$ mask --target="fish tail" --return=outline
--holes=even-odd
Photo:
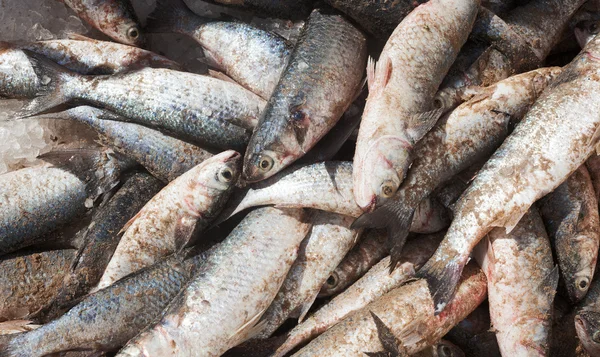
[[[27,56],[39,81],[38,90],[34,99],[17,114],[18,119],[31,116],[44,112],[70,100],[61,92],[62,84],[71,79],[77,75],[64,67],[54,62],[42,55],[23,49],[23,51]]]
[[[193,31],[194,27],[204,22],[201,17],[193,13],[187,6],[183,0],[157,0],[155,9],[150,13],[145,30],[149,33],[185,33]]]
[[[448,304],[454,295],[463,269],[467,260],[461,260],[460,256],[450,260],[446,259],[439,259],[438,254],[440,247],[436,253],[417,273],[415,277],[423,279],[427,281],[432,298],[434,303],[435,315],[440,314]]]

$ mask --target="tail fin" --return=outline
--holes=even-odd
[[[192,32],[195,28],[197,26],[206,21],[191,11],[187,6],[183,0],[157,0],[156,8],[149,14],[147,24],[145,29],[147,33],[183,33]]]
[[[388,242],[390,249],[391,258],[390,271],[393,271],[400,259],[402,250],[408,236],[415,210],[415,208],[403,203],[393,200],[389,200],[371,212],[365,213],[355,220],[351,226],[351,229],[364,228],[364,227],[375,228],[382,228],[386,227],[390,236]]]
[[[44,56],[24,49],[23,51],[27,56],[39,80],[38,91],[35,98],[17,114],[17,118],[23,118],[44,112],[68,101],[70,98],[65,97],[61,91],[62,84],[74,77],[79,76],[74,73]]]
[[[435,315],[439,315],[448,304],[454,295],[465,263],[460,261],[456,258],[450,261],[443,259],[438,259],[438,253],[437,251],[422,268],[417,272],[416,277],[427,281],[432,297],[434,303]]]

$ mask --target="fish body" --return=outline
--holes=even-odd
[[[145,38],[139,25],[139,21],[129,0],[60,0],[66,5],[74,11],[79,17],[92,26],[102,32],[115,41],[130,45],[141,46],[145,44]]]
[[[600,101],[590,94],[600,90],[600,63],[595,56],[600,53],[600,39],[592,42],[566,67],[558,78],[545,91],[513,132],[486,163],[458,202],[454,211],[455,217],[444,240],[432,258],[416,275],[428,279],[436,304],[436,311],[440,312],[450,299],[460,273],[475,245],[494,227],[505,227],[510,232],[534,202],[553,190],[571,175],[594,151],[599,137],[600,117],[596,114],[600,108]]]
[[[371,213],[366,213],[356,221],[355,226],[387,227],[391,233],[392,259],[398,257],[409,231],[408,227],[414,219],[414,209],[441,184],[491,154],[499,146],[511,131],[511,126],[518,122],[531,106],[551,80],[557,77],[560,72],[558,67],[535,70],[508,78],[492,86],[483,89],[471,99],[444,116],[416,146],[413,152],[415,159],[407,176],[393,198],[388,199]]]
[[[576,312],[574,319],[575,329],[581,343],[585,350],[591,356],[596,356],[600,354],[600,281],[596,279],[592,283],[587,295],[580,303],[575,310]]]
[[[86,294],[99,282],[121,238],[120,230],[163,186],[161,182],[150,175],[146,173],[139,172],[134,174],[125,180],[123,184],[107,203],[98,209],[95,213],[90,224],[87,228],[83,244],[69,268],[55,299],[53,302],[59,310],[73,301]]]
[[[185,289],[170,305],[158,324],[140,334],[126,345],[117,356],[182,356],[219,356],[232,347],[244,341],[259,329],[261,325],[255,326],[264,312],[275,297],[297,255],[298,246],[309,230],[309,224],[305,222],[303,210],[293,209],[280,210],[268,207],[252,211],[243,220],[208,258],[203,267]]]
[[[51,118],[73,120],[85,123],[99,134],[102,143],[106,145],[141,164],[153,175],[164,182],[170,182],[214,155],[212,153],[197,146],[164,134],[159,131],[138,124],[126,122],[127,119],[105,110],[88,106],[80,106],[58,113],[54,113],[31,117],[35,118]]]
[[[266,179],[286,167],[309,151],[337,122],[355,98],[361,88],[361,82],[367,55],[366,38],[362,33],[340,15],[331,11],[314,10],[305,25],[288,63],[260,118],[257,126],[250,140],[244,161],[244,179],[250,183]]]
[[[0,321],[22,319],[37,311],[56,295],[63,278],[68,271],[69,265],[76,255],[76,250],[70,249],[68,250],[57,250],[37,253],[21,254],[3,257],[0,263]]]
[[[438,119],[442,112],[441,104],[434,101],[434,95],[467,38],[475,20],[479,6],[479,0],[457,1],[434,0],[421,5],[404,18],[387,41],[376,66],[370,61],[367,72],[369,94],[359,130],[354,161],[354,193],[357,204],[365,211],[369,211],[386,199],[393,196],[403,180],[413,159],[412,154],[414,145],[428,132]]]
[[[589,159],[586,162],[586,167],[590,176],[596,195],[596,200],[600,200],[600,155],[591,155]]]
[[[388,254],[387,236],[384,230],[369,230],[363,234],[360,242],[349,252],[335,269],[322,287],[319,296],[324,297],[335,295],[343,291],[366,273],[370,269]]]
[[[541,218],[536,208],[532,208],[508,235],[502,227],[491,231],[476,252],[476,256],[488,279],[488,295],[492,325],[495,331],[501,353],[507,356],[547,356],[549,349],[554,295],[558,284],[558,269],[554,265],[550,243]]]
[[[262,338],[269,337],[289,317],[299,316],[299,320],[302,321],[315,300],[320,289],[331,273],[357,240],[360,231],[349,229],[354,218],[329,212],[313,211],[311,219],[311,230],[300,246],[297,259],[291,267],[285,280],[275,299],[266,311],[262,318],[266,322],[266,326],[257,337]]]
[[[123,228],[124,233],[117,246],[96,289],[107,287],[123,277],[144,267],[151,265],[168,255],[176,252],[188,245],[195,229],[199,232],[206,228],[226,202],[240,172],[241,156],[237,152],[229,150],[215,156],[193,168],[169,184],[150,200]]]
[[[117,349],[133,337],[148,324],[155,320],[167,305],[185,285],[193,270],[191,264],[185,262],[179,257],[175,256],[147,269],[131,275],[112,286],[87,296],[63,316],[35,330],[17,335],[7,343],[0,347],[0,352],[3,356],[22,357],[44,356],[56,352],[80,349],[102,351],[112,351]]]
[[[282,37],[240,22],[229,22],[209,20],[196,15],[188,8],[182,0],[170,1],[158,1],[158,6],[149,17],[154,18],[149,22],[148,26],[152,32],[177,32],[190,36],[202,46],[206,57],[210,59],[212,65],[224,70],[227,75],[243,86],[265,99],[269,98],[287,64],[291,52],[291,48]]]
[[[398,287],[412,277],[416,269],[426,262],[444,236],[437,234],[417,238],[408,242],[402,258],[401,267],[390,274],[388,269],[390,261],[389,257],[384,258],[369,270],[364,276],[326,304],[289,332],[285,342],[278,348],[272,357],[281,357],[297,346],[332,327],[355,311],[360,310],[383,295]]]
[[[42,87],[38,95],[21,113],[21,117],[34,115],[68,101],[78,99],[95,106],[99,106],[129,119],[134,122],[162,130],[175,136],[201,144],[224,148],[241,147],[248,140],[249,131],[257,120],[259,113],[264,105],[264,100],[249,91],[234,83],[224,81],[207,76],[165,69],[146,68],[136,71],[108,76],[82,76],[69,71],[37,54],[27,53],[39,78],[50,78]]]
[[[419,352],[440,339],[448,331],[478,306],[486,298],[486,278],[482,271],[473,265],[469,265],[465,272],[459,291],[444,314],[435,317],[431,296],[425,281],[420,280],[409,283],[391,291],[337,324],[321,335],[297,352],[294,356],[320,356],[324,357],[335,356],[364,356],[365,352],[378,352],[384,349],[378,335],[378,331],[372,314],[378,316],[391,331],[393,335],[400,343],[398,349],[408,355]]]
[[[22,97],[33,98],[39,89],[40,83],[31,65],[22,49],[26,49],[43,55],[73,71],[82,74],[114,74],[146,67],[160,68],[181,69],[180,65],[164,57],[139,48],[111,42],[86,39],[82,40],[76,39],[66,39],[42,41],[26,44],[16,44],[0,43],[0,96],[12,98],[18,98]]]
[[[561,273],[566,286],[568,294],[572,302],[576,303],[584,297],[588,290],[593,277],[596,265],[600,240],[600,220],[598,216],[598,203],[592,182],[586,167],[582,165],[562,184],[540,201],[539,207],[547,229],[553,243]]]

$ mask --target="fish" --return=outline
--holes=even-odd
[[[594,273],[598,256],[598,249],[600,245],[600,219],[598,215],[598,203],[592,182],[586,167],[582,165],[563,183],[553,191],[540,200],[538,205],[547,230],[553,244],[561,274],[566,286],[568,295],[572,302],[576,303],[584,297],[590,286]]]
[[[261,116],[249,142],[244,159],[243,179],[248,182],[256,182],[269,178],[286,167],[309,151],[337,122],[362,89],[362,81],[367,55],[366,38],[360,31],[336,12],[316,9],[312,12],[304,27],[287,65]]]
[[[412,356],[419,357],[466,357],[465,353],[463,352],[461,348],[446,340],[443,339]]]
[[[462,94],[472,86],[488,86],[512,75],[532,70],[541,66],[553,47],[559,40],[570,19],[586,0],[533,0],[516,8],[501,18],[488,11],[488,20],[486,41],[490,44],[472,66],[454,81],[447,82],[436,94],[436,98],[449,107],[460,104]]]
[[[389,256],[381,260],[362,277],[333,299],[291,330],[286,336],[285,342],[273,353],[272,357],[282,357],[296,347],[322,333],[354,312],[360,310],[370,303],[392,290],[399,287],[405,282],[411,278],[414,273],[433,253],[444,235],[434,234],[417,238],[409,241],[404,251],[401,267],[390,274],[387,268],[389,264]]]
[[[590,356],[597,356],[600,352],[600,280],[595,279],[592,283],[587,295],[579,304],[576,308],[575,311],[574,323],[576,332],[583,347]]]
[[[159,0],[156,9],[149,15],[150,19],[145,30],[152,32],[174,32],[183,34],[192,38],[202,46],[206,57],[210,59],[210,63],[218,68],[223,69],[226,74],[238,83],[263,98],[268,100],[288,62],[291,52],[291,47],[284,38],[277,35],[240,22],[217,21],[201,17],[193,13],[182,0]]]
[[[0,42],[0,97],[13,98],[33,98],[39,89],[40,83],[26,55],[21,49],[26,49],[43,55],[73,71],[83,74],[114,74],[146,67],[163,68],[178,70],[182,69],[179,64],[155,53],[135,47],[112,42],[95,40],[76,35],[71,35],[71,39],[52,40],[29,43],[6,43]]]
[[[3,257],[0,261],[0,314],[0,321],[23,319],[38,311],[51,299],[56,295],[62,280],[68,270],[69,265],[76,255],[77,251],[73,249],[39,252],[24,252]]]
[[[201,263],[202,259],[195,259],[184,260],[182,256],[175,255],[155,265],[131,275],[108,287],[85,297],[63,316],[33,331],[15,335],[10,341],[0,345],[0,356],[24,357],[43,356],[61,351],[78,350],[111,351],[116,350],[158,317],[162,311],[184,286]]]
[[[279,209],[268,207],[252,210],[206,260],[203,267],[183,291],[169,306],[158,323],[144,331],[128,343],[116,356],[219,356],[232,347],[255,335],[261,329],[260,318],[276,295],[297,255],[299,245],[308,232],[310,226],[302,209]]]
[[[451,329],[444,338],[450,341],[461,348],[467,356],[474,357],[502,357],[494,331],[490,324],[489,308],[484,302],[464,319]]]
[[[328,297],[342,292],[360,278],[376,264],[388,254],[387,237],[384,230],[368,230],[363,234],[360,242],[347,254],[339,265],[335,269],[323,285],[319,293],[319,297]]]
[[[166,183],[170,182],[194,167],[213,156],[213,152],[192,144],[164,134],[159,131],[137,124],[127,122],[127,119],[109,111],[89,106],[80,106],[61,112],[35,116],[27,118],[40,119],[44,118],[68,120],[72,120],[84,123],[98,133],[102,144],[134,160],[143,166],[155,177]]]
[[[600,200],[600,155],[591,155],[589,159],[586,162],[586,167],[590,176],[596,195],[596,200]]]
[[[371,58],[367,68],[369,94],[359,130],[354,158],[354,194],[356,202],[364,211],[370,211],[394,195],[405,177],[414,157],[414,146],[433,127],[444,111],[442,104],[433,97],[466,40],[475,20],[480,0],[457,1],[433,0],[419,6],[403,19],[388,40],[380,55],[377,65]],[[410,39],[418,39],[415,43]]]
[[[277,18],[294,19],[305,19],[310,13],[313,8],[313,4],[316,0],[281,0],[277,1],[265,0],[207,0],[210,2],[231,6],[246,8],[251,11],[255,12],[261,16],[272,16]]]
[[[451,299],[458,279],[472,249],[493,227],[505,227],[509,233],[534,202],[556,188],[587,160],[594,150],[600,135],[595,134],[600,126],[600,118],[594,114],[600,107],[600,101],[590,94],[600,89],[600,77],[596,77],[600,67],[595,54],[600,54],[600,39],[591,42],[562,72],[542,94],[512,133],[486,163],[457,203],[454,212],[454,219],[443,242],[428,263],[417,272],[417,277],[426,279],[434,296],[436,313],[440,313]]]
[[[243,147],[249,137],[249,131],[258,120],[258,116],[264,105],[264,100],[239,85],[206,76],[166,69],[144,68],[140,70],[111,76],[82,76],[70,71],[40,55],[25,50],[42,86],[34,99],[29,102],[16,117],[21,118],[41,113],[62,104],[76,99],[95,106],[99,106],[129,119],[129,121],[155,128],[177,137],[199,144],[223,148]]]
[[[329,161],[299,166],[293,166],[266,180],[257,183],[235,194],[229,205],[225,208],[215,223],[219,224],[232,216],[248,208],[262,205],[273,204],[279,207],[313,208],[354,217],[358,217],[362,212],[354,200],[352,192],[352,162],[340,161]],[[435,202],[427,202],[425,199],[419,209],[420,214],[415,216],[414,226],[424,231],[439,230],[441,225],[446,222],[445,207]]]
[[[597,20],[586,20],[578,24],[574,29],[574,34],[580,47],[582,48],[597,35],[599,31],[598,22]]]
[[[0,256],[34,244],[39,237],[69,223],[84,215],[98,197],[112,190],[118,182],[122,172],[133,166],[133,163],[105,150],[93,149],[79,149],[49,152],[39,157],[55,165],[25,168],[0,175]]]
[[[327,4],[343,12],[359,24],[363,28],[377,39],[382,40],[387,40],[401,21],[412,11],[419,5],[426,2],[426,0],[406,1],[408,0],[397,1],[375,0],[377,1],[363,0],[326,0]]]
[[[194,231],[202,232],[218,214],[227,200],[240,174],[241,155],[235,151],[229,150],[216,155],[191,169],[170,183],[144,205],[125,225],[121,230],[123,234],[95,290],[99,290],[112,284],[123,277],[144,267],[154,264],[162,258],[178,251],[191,244]]]
[[[89,225],[85,228],[84,243],[72,260],[61,283],[55,298],[47,304],[49,310],[45,322],[62,313],[65,307],[70,307],[72,302],[87,294],[100,280],[121,238],[120,229],[164,186],[159,180],[144,172],[136,172],[125,178],[121,186],[111,198],[95,212]]]
[[[60,0],[67,6],[73,10],[80,18],[115,41],[125,44],[140,47],[145,44],[145,37],[135,12],[131,4],[130,0]]]
[[[474,97],[442,117],[432,129],[414,148],[415,159],[403,183],[393,196],[370,212],[365,213],[355,221],[354,227],[368,227],[387,228],[391,235],[390,240],[392,263],[399,255],[408,233],[409,224],[413,221],[413,209],[426,197],[430,194],[441,184],[477,162],[487,157],[501,145],[503,141],[551,81],[557,77],[561,71],[559,67],[549,67],[514,76],[480,90]]]
[[[312,341],[293,355],[297,357],[310,356],[363,356],[367,352],[371,353],[382,351],[383,347],[378,335],[378,330],[373,315],[378,316],[380,322],[388,326],[394,337],[399,343],[398,350],[407,355],[419,352],[441,338],[456,324],[469,314],[486,298],[487,290],[487,281],[483,272],[473,264],[469,264],[465,270],[465,274],[462,280],[459,291],[444,314],[436,316],[434,312],[432,298],[425,280],[419,280],[408,283],[389,292],[360,310],[352,314]]]
[[[487,277],[489,307],[492,325],[495,332],[501,353],[505,356],[529,355],[546,356],[549,350],[552,321],[553,302],[559,278],[558,266],[554,266],[550,241],[545,230],[544,224],[537,209],[533,206],[510,233],[506,233],[503,227],[493,229],[475,250],[475,256]]]
[[[314,301],[322,285],[345,255],[352,247],[362,231],[353,230],[349,228],[354,218],[329,212],[313,211],[310,222],[312,226],[307,236],[300,246],[296,260],[290,269],[286,278],[276,297],[264,314],[261,319],[265,322],[265,326],[255,338],[266,338],[273,334],[288,318],[298,316],[299,321],[303,321]]]

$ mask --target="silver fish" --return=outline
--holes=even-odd
[[[584,348],[590,356],[598,356],[600,353],[600,280],[596,279],[592,283],[587,295],[576,308],[576,314],[574,318],[575,329],[580,341]]]
[[[310,225],[304,222],[303,210],[293,209],[280,210],[268,207],[252,211],[231,233],[221,245],[208,257],[202,270],[194,278],[188,286],[170,305],[159,323],[148,329],[129,342],[116,356],[122,357],[145,356],[219,356],[232,347],[244,341],[260,330],[261,325],[255,325],[276,295],[296,257],[298,248]]]

